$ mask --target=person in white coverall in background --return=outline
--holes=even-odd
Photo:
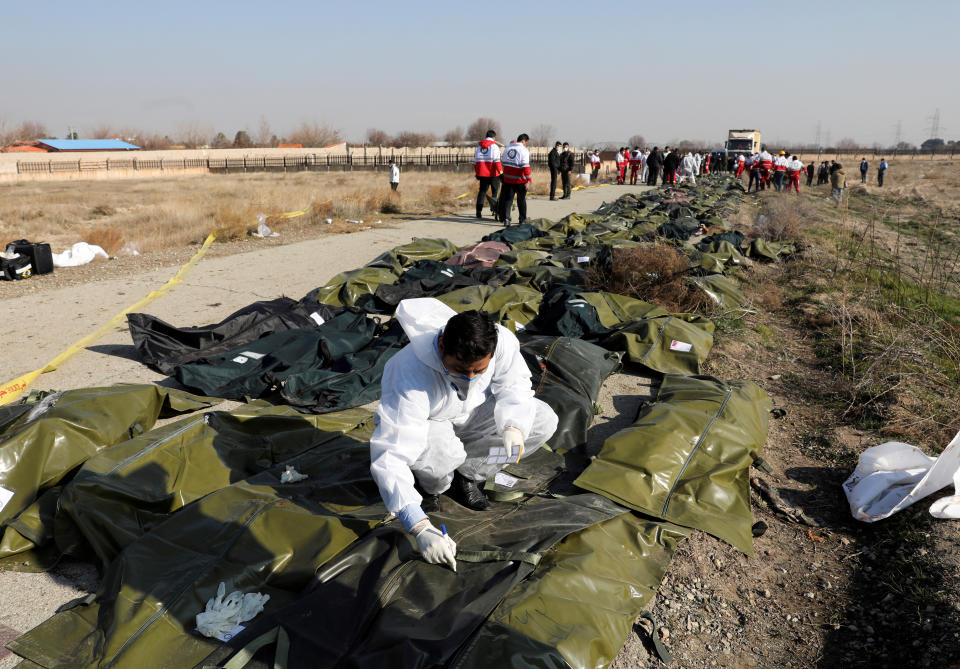
[[[527,456],[543,445],[555,432],[559,419],[549,406],[534,397],[530,372],[522,356],[517,337],[486,314],[475,310],[459,314],[433,297],[401,300],[395,315],[411,342],[386,364],[382,385],[382,397],[376,413],[376,428],[371,439],[371,471],[388,511],[398,516],[406,530],[413,535],[426,562],[447,564],[455,570],[456,543],[432,525],[426,513],[440,510],[440,495],[445,492],[458,503],[478,511],[490,507],[482,490],[483,482],[509,463]]]
[[[695,175],[696,163],[694,156],[688,152],[683,158],[681,162],[681,181],[685,179],[688,180],[692,184],[696,185],[696,179]]]

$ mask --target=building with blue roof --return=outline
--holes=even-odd
[[[118,139],[37,139],[36,143],[39,147],[51,152],[117,151],[140,150],[140,147]]]

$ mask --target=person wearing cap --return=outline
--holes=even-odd
[[[866,185],[867,181],[867,175],[869,167],[868,161],[863,157],[859,166],[861,175],[861,183]]]
[[[780,151],[779,154],[774,161],[774,167],[773,184],[774,188],[778,193],[783,191],[784,178],[786,175],[788,160],[785,151]]]

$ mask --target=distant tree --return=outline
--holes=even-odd
[[[938,138],[932,138],[924,141],[920,146],[921,150],[935,150],[940,149],[945,146],[945,140]]]
[[[256,133],[253,137],[253,145],[257,147],[269,147],[274,135],[273,131],[265,116],[261,115],[258,125]]]
[[[218,132],[214,138],[211,143],[211,147],[217,149],[221,149],[228,148],[230,144],[229,140],[223,132]]]
[[[531,146],[540,147],[552,146],[554,142],[559,140],[556,129],[553,125],[547,124],[540,124],[532,129],[529,133]]]
[[[368,128],[366,135],[366,144],[377,146],[384,146],[389,144],[390,140],[390,136],[383,130],[376,128]]]
[[[177,143],[190,148],[199,148],[208,145],[212,130],[201,126],[194,122],[186,122],[177,125]]]
[[[898,151],[911,151],[916,150],[916,146],[910,143],[904,141],[900,141],[894,148]]]
[[[443,141],[451,145],[456,145],[461,144],[464,140],[464,132],[462,126],[458,126],[446,132],[443,137]]]
[[[859,144],[854,139],[850,138],[841,138],[837,143],[837,148],[841,150],[855,150],[859,148]]]
[[[482,117],[478,117],[475,121],[468,126],[465,132],[466,139],[472,141],[478,141],[484,138],[487,130],[494,130],[497,134],[498,139],[502,142],[506,140],[501,134],[501,127],[499,122],[491,118]]]
[[[253,145],[252,140],[249,134],[246,130],[240,130],[235,135],[233,146],[237,148],[248,148]]]
[[[114,138],[118,136],[111,126],[103,124],[92,129],[89,133],[89,137],[95,139],[103,139]]]
[[[16,141],[31,140],[50,137],[46,126],[39,122],[31,121],[23,121],[20,125],[13,128],[8,132],[5,139],[5,143],[11,143]]]
[[[631,148],[635,146],[640,147],[641,149],[645,147],[646,143],[645,138],[641,135],[635,135],[630,137],[627,141],[627,143]]]
[[[397,147],[424,147],[433,144],[436,140],[435,135],[428,133],[424,133],[409,131],[401,131],[391,139],[390,146]]]
[[[321,124],[315,121],[309,122],[304,121],[291,133],[288,138],[291,143],[296,143],[301,144],[305,147],[315,148],[328,146],[332,144],[338,143],[341,139],[340,133],[326,124]]]

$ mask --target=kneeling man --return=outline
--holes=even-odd
[[[389,512],[398,515],[406,530],[415,536],[424,559],[432,563],[444,562],[455,569],[456,546],[452,539],[432,526],[425,512],[440,510],[440,494],[446,492],[461,504],[479,511],[490,507],[482,490],[483,482],[507,464],[516,462],[542,446],[555,432],[559,419],[549,406],[534,397],[530,375],[515,335],[484,313],[474,310],[458,314],[435,298],[403,299],[395,314],[411,342],[387,363],[382,382],[382,397],[376,413],[377,426],[371,440],[371,472]]]

